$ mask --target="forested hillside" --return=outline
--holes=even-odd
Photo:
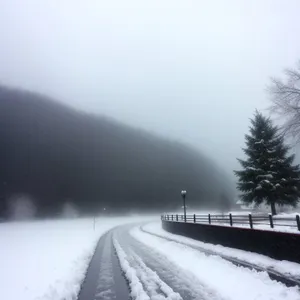
[[[6,215],[9,201],[14,195],[21,194],[30,195],[34,201],[39,216],[58,214],[65,202],[74,203],[81,212],[92,212],[106,208],[109,212],[140,210],[161,210],[178,208],[181,204],[180,189],[185,188],[188,192],[188,205],[195,207],[206,205],[213,207],[219,202],[221,193],[228,192],[226,181],[216,166],[205,157],[196,151],[179,143],[165,140],[143,131],[120,124],[107,118],[80,112],[45,97],[34,93],[0,87],[0,214]]]

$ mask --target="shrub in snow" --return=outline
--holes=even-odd
[[[257,205],[264,203],[271,206],[272,215],[276,214],[276,209],[275,204],[296,206],[300,195],[300,173],[298,165],[293,165],[294,155],[289,155],[289,147],[284,144],[284,139],[278,132],[278,128],[272,124],[271,119],[264,117],[261,113],[257,112],[251,121],[250,134],[245,135],[246,142],[246,146],[243,150],[246,155],[246,160],[238,159],[243,169],[239,171],[235,171],[235,174],[238,178],[238,188],[242,193],[240,196],[243,202],[247,204],[253,203]]]
[[[13,195],[8,201],[9,218],[15,220],[22,220],[31,219],[35,217],[37,210],[32,197],[28,195],[23,194],[19,194],[17,195]]]

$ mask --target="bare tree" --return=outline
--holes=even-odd
[[[283,126],[283,132],[292,136],[297,139],[297,142],[300,142],[300,61],[295,69],[285,69],[284,72],[285,76],[284,80],[276,78],[271,78],[271,83],[268,87],[268,92],[270,93],[272,104],[270,108],[272,112],[277,114],[280,116],[285,118],[286,120]]]

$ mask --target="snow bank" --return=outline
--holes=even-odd
[[[148,267],[139,256],[134,253],[133,252],[133,256],[138,265],[138,274],[139,272],[141,279],[142,277],[142,281],[151,295],[151,299],[156,300],[154,299],[160,300],[164,299],[173,300],[182,300],[182,298],[178,293],[174,292],[172,288],[165,283],[157,274],[157,273]],[[162,291],[166,296],[165,298],[162,294],[158,294],[158,290]]]
[[[54,220],[48,221],[23,222],[15,223],[0,223],[0,275],[1,289],[0,287],[1,298],[7,300],[15,300],[19,299],[26,300],[63,300],[75,299],[78,293],[88,265],[95,248],[97,242],[100,236],[113,227],[120,224],[143,220],[146,218],[134,217],[120,217],[118,218],[98,218],[94,232],[93,227],[93,219]]]
[[[237,300],[272,300],[277,299],[300,300],[300,295],[297,287],[288,288],[283,284],[271,280],[266,272],[259,272],[236,266],[229,262],[217,256],[207,256],[200,252],[189,247],[155,237],[142,232],[138,228],[134,228],[131,232],[132,236],[149,247],[153,248],[159,253],[163,255],[172,262],[182,268],[182,276],[185,276],[185,272],[191,273],[198,278],[200,282],[215,290],[226,299]],[[158,224],[146,226],[152,228],[157,233],[161,233],[158,229]]]
[[[182,297],[177,293],[169,286],[158,276],[156,272],[149,268],[137,254],[131,249],[129,253],[125,252],[117,240],[118,239],[113,239],[114,246],[116,250],[120,263],[122,269],[129,283],[131,292],[131,298],[135,300],[178,300],[182,300]]]
[[[300,215],[300,214],[299,210],[298,212],[293,211],[295,212],[291,212],[287,213],[285,212],[277,214],[279,215],[273,216],[274,219],[287,218],[293,218],[295,219],[297,215]]]
[[[247,251],[237,249],[223,246],[206,243],[189,238],[178,235],[172,234],[162,229],[160,222],[150,223],[142,227],[146,230],[177,241],[184,243],[188,245],[201,247],[201,248],[215,252],[217,254],[224,255],[233,258],[248,262],[255,265],[262,267],[266,269],[269,268],[274,270],[288,277],[290,276],[295,277],[300,277],[300,264],[298,264],[293,262],[276,260],[264,255]]]
[[[130,266],[128,259],[126,254],[116,239],[113,240],[113,241],[120,263],[122,269],[126,277],[129,282],[130,288],[131,293],[130,294],[133,299],[140,300],[150,300],[150,298],[144,290],[142,284],[139,279],[137,275],[136,270]]]

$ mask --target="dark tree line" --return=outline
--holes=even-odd
[[[194,207],[203,205],[214,207],[218,201],[221,193],[228,188],[224,178],[216,166],[196,151],[182,144],[162,139],[138,129],[128,127],[106,118],[80,112],[40,95],[34,93],[0,87],[0,215],[6,215],[9,199],[15,194],[22,193],[30,195],[34,198],[39,216],[58,214],[63,204],[69,202],[75,204],[82,213],[90,213],[106,207],[108,211],[153,210],[174,209],[181,206],[179,191],[183,188],[188,190],[189,205]]]

